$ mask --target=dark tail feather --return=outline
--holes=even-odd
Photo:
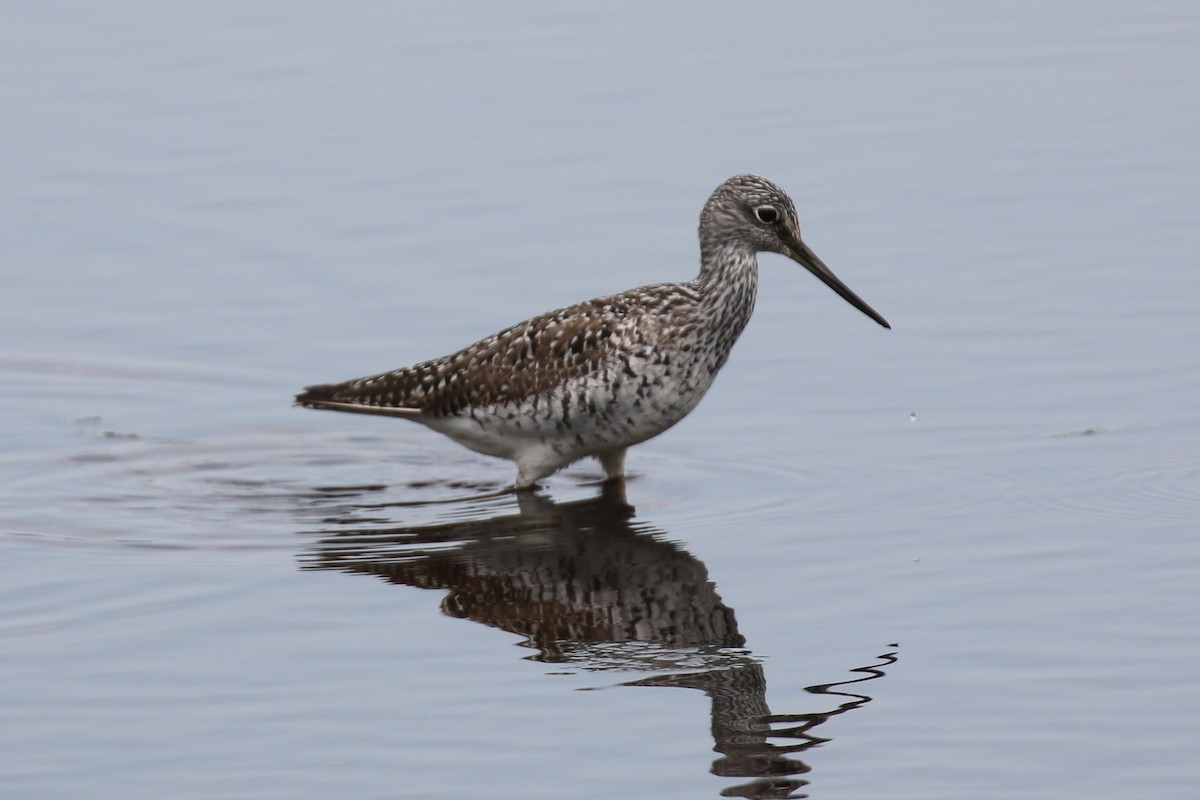
[[[304,391],[295,396],[295,404],[306,408],[406,418],[416,418],[422,416],[420,409],[411,407],[380,405],[372,405],[352,396],[338,395],[346,388],[345,384],[326,384],[306,387]]]
[[[295,404],[302,406],[320,408],[323,404],[334,400],[338,386],[334,384],[325,384],[305,387],[304,391],[295,396]]]

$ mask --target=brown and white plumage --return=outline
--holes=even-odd
[[[341,383],[311,386],[295,398],[304,407],[400,417],[417,421],[478,452],[517,462],[516,489],[528,489],[538,480],[585,456],[598,456],[610,480],[622,477],[626,449],[666,430],[688,414],[705,394],[752,313],[757,289],[757,252],[778,252],[802,264],[854,306],[886,328],[888,323],[850,290],[802,243],[793,203],[780,188],[760,177],[741,174],[722,183],[705,204],[700,221],[701,271],[693,281],[645,286],[549,312],[498,332],[452,354],[393,371]]]

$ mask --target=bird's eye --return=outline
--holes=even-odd
[[[767,224],[773,224],[777,222],[779,218],[779,212],[775,207],[768,205],[763,205],[755,208],[754,212],[758,220]]]

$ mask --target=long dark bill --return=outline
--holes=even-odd
[[[890,329],[890,324],[878,313],[842,282],[802,240],[796,238],[790,243],[788,256],[811,272],[840,296],[857,309],[884,327]]]

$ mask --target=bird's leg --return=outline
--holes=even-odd
[[[623,480],[624,476],[624,466],[627,448],[620,448],[622,449],[603,452],[597,455],[609,481],[616,481]]]

